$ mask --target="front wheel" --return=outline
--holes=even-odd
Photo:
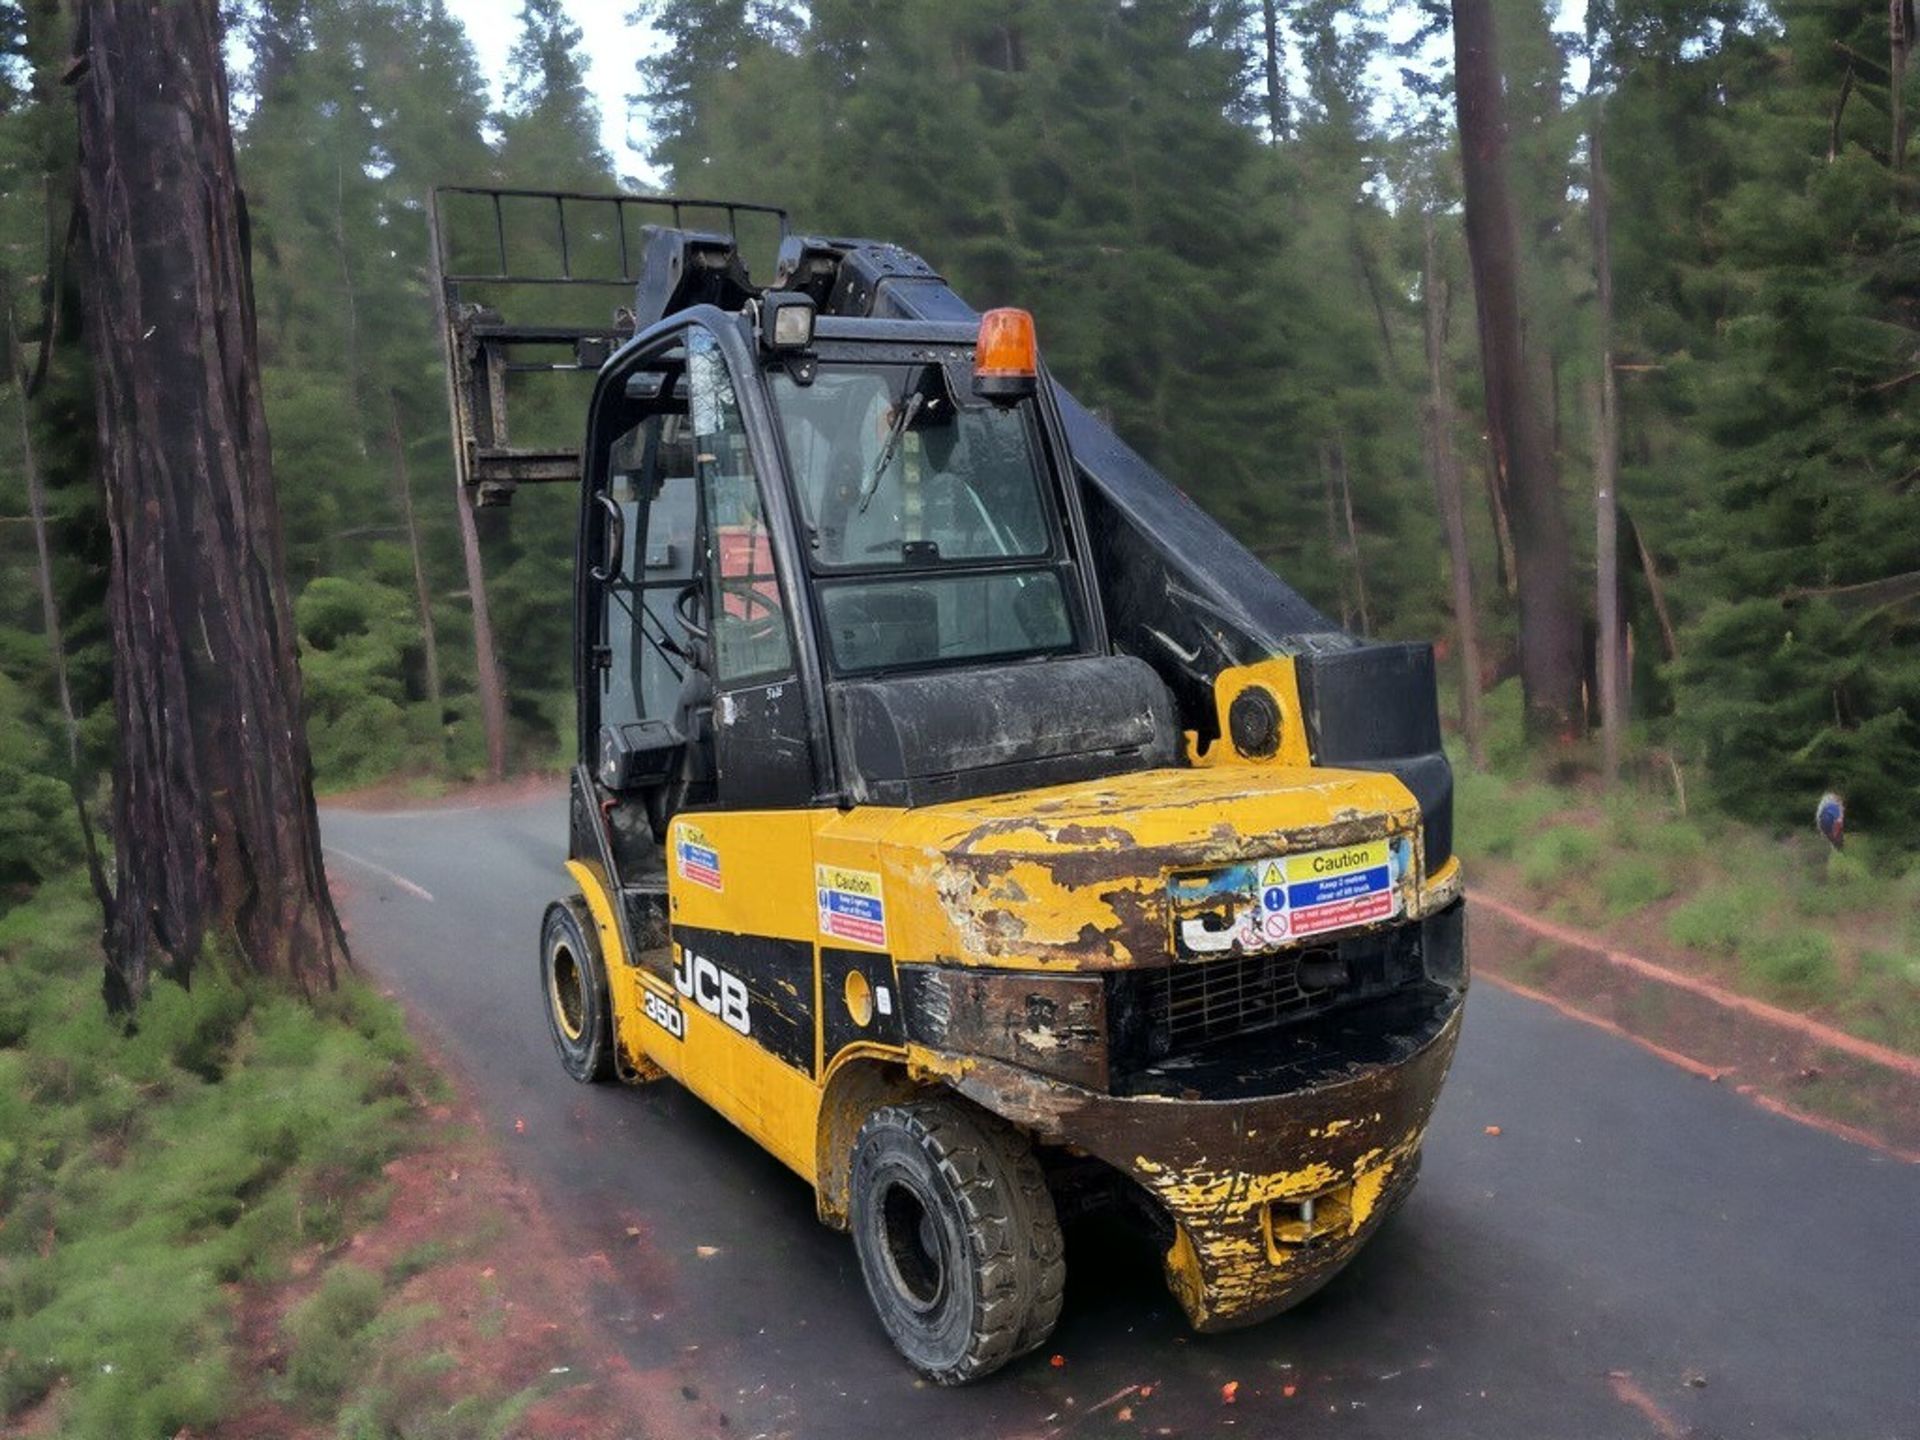
[[[958,1385],[986,1375],[1045,1341],[1060,1314],[1065,1274],[1063,1242],[1053,1202],[1032,1149],[1013,1128],[950,1099],[930,1099],[880,1109],[868,1118],[855,1141],[851,1180],[851,1229],[869,1294],[891,1340],[913,1367],[936,1384]]]
[[[584,1083],[608,1080],[614,1072],[611,1014],[605,969],[592,916],[583,900],[575,897],[549,905],[541,929],[540,956],[541,984],[550,1030],[563,1067],[574,1080]]]

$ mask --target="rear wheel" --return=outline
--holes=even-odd
[[[541,984],[550,1030],[563,1067],[572,1078],[583,1083],[608,1080],[614,1072],[611,1014],[605,970],[592,917],[584,901],[576,897],[550,904],[542,923],[540,950]]]
[[[914,1368],[935,1383],[954,1385],[982,1377],[1045,1341],[1058,1318],[1064,1291],[1064,1249],[1053,1202],[1031,1148],[1016,1130],[950,1099],[932,1099],[883,1108],[867,1119],[855,1143],[851,1181],[851,1229],[869,1293],[891,1340]]]

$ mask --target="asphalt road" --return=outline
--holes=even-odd
[[[1631,1045],[1486,984],[1475,991],[1453,1076],[1437,1110],[1418,1191],[1341,1279],[1303,1307],[1255,1329],[1219,1337],[1191,1336],[1162,1286],[1153,1257],[1108,1229],[1070,1231],[1066,1314],[1045,1351],[974,1387],[947,1392],[919,1384],[891,1350],[871,1313],[849,1241],[817,1224],[807,1187],[677,1086],[577,1087],[551,1053],[536,980],[535,935],[544,904],[564,891],[564,802],[558,797],[502,807],[393,814],[327,812],[323,824],[359,962],[405,995],[470,1078],[507,1154],[539,1185],[578,1251],[611,1258],[594,1298],[633,1365],[675,1371],[735,1436],[867,1437],[1205,1435],[1393,1437],[1920,1437],[1920,1170],[1768,1113]],[[685,1433],[686,1417],[636,1417],[641,1435]]]

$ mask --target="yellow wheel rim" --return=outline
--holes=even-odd
[[[548,969],[550,1003],[556,1022],[569,1040],[579,1040],[584,1032],[585,986],[578,960],[571,947],[564,942],[555,944]]]

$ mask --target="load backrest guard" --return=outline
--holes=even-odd
[[[431,192],[429,267],[448,375],[450,419],[460,491],[476,506],[507,505],[520,484],[581,482],[580,446],[552,436],[517,437],[509,416],[526,376],[595,375],[617,347],[662,316],[704,302],[736,310],[756,293],[741,254],[756,225],[786,237],[789,218],[778,208],[741,202],[474,186],[443,186]],[[724,230],[688,229],[688,220],[724,223]]]

